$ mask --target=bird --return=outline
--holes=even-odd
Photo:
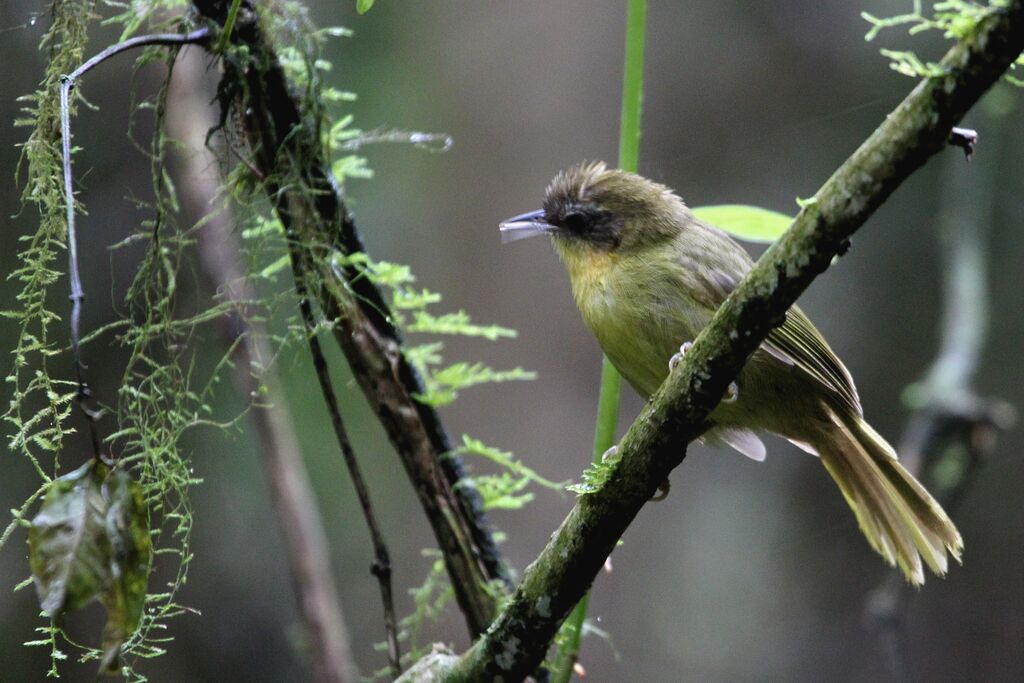
[[[572,293],[584,321],[615,368],[642,397],[649,400],[667,377],[671,368],[754,263],[744,248],[724,232],[698,219],[671,188],[636,174],[592,161],[561,170],[547,186],[541,208],[504,221],[499,226],[505,241],[546,234],[568,272]],[[819,458],[854,514],[871,547],[916,587],[925,583],[924,564],[936,575],[946,575],[950,556],[960,563],[963,546],[962,536],[943,508],[900,462],[894,449],[867,422],[851,375],[804,312],[795,305],[748,360],[725,397],[712,412],[705,442],[726,444],[753,459],[763,460],[767,451],[757,433],[774,433]]]

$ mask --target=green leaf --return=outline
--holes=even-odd
[[[406,310],[419,309],[423,309],[432,304],[439,303],[442,299],[441,295],[426,289],[418,291],[410,289],[396,289],[393,293],[393,307]]]
[[[332,165],[332,172],[338,179],[351,178],[369,179],[373,177],[373,171],[366,164],[366,159],[357,155],[349,155],[336,160]]]
[[[521,493],[530,483],[530,479],[526,476],[517,478],[507,471],[497,475],[485,475],[473,477],[472,481],[481,497],[485,510],[500,509],[512,510],[520,509],[534,499],[534,494],[529,492]]]
[[[105,547],[106,539],[102,494],[92,475],[93,467],[90,463],[54,481],[46,493],[39,512],[33,520],[28,535],[30,564],[42,610],[50,617],[56,617],[65,610],[82,607],[107,589],[109,547]]]
[[[280,271],[290,266],[290,256],[286,254],[280,257],[270,264],[265,267],[259,272],[259,277],[267,279],[271,279]]]
[[[101,668],[109,670],[116,668],[118,656],[122,645],[138,628],[143,613],[151,564],[152,552],[147,513],[142,488],[122,470],[117,470],[106,481],[108,506],[105,518],[106,533],[112,550],[110,567],[113,584],[111,590],[101,599],[107,611],[107,621],[103,633],[103,657]]]
[[[444,360],[440,353],[444,346],[442,342],[434,342],[413,346],[406,348],[405,353],[406,357],[418,370],[421,374],[425,374],[428,370],[428,365],[435,365],[440,363]]]
[[[141,487],[122,470],[111,470],[103,464],[91,462],[51,483],[29,530],[29,560],[42,610],[53,619],[66,611],[82,607],[98,597],[107,610],[107,622],[103,632],[103,654],[100,670],[111,671],[117,668],[121,646],[137,628],[142,617],[152,553],[147,514]]]
[[[358,14],[362,15],[369,11],[373,5],[375,0],[357,0],[356,5]]]
[[[698,207],[692,209],[693,214],[699,219],[713,225],[737,238],[750,242],[771,243],[783,234],[793,222],[793,218],[775,211],[747,205],[716,205],[712,206]]]

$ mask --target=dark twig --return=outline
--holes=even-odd
[[[341,416],[340,409],[329,375],[329,370],[317,334],[317,328],[305,279],[306,270],[301,247],[295,244],[295,236],[289,233],[288,240],[300,309],[315,370],[337,440],[358,497],[371,538],[375,557],[371,572],[378,580],[382,596],[390,668],[396,678],[401,674],[400,655],[396,617],[391,582],[392,571],[388,551],[369,496],[369,491],[362,474]]]
[[[488,576],[473,545],[473,540],[459,513],[458,500],[448,482],[415,409],[418,404],[395,379],[399,372],[401,355],[398,346],[378,332],[346,289],[347,281],[332,278],[335,274],[329,269],[319,272],[321,288],[320,299],[327,317],[335,322],[335,338],[345,354],[355,377],[371,401],[374,409],[400,455],[440,546],[456,597],[472,636],[482,633],[494,617],[495,603],[492,593],[487,590]]]
[[[389,436],[414,487],[442,551],[460,609],[474,637],[486,629],[495,612],[495,597],[487,587],[494,579],[509,583],[481,507],[479,495],[467,480],[460,459],[450,456],[451,445],[435,410],[413,398],[424,391],[421,380],[401,350],[401,336],[390,320],[389,309],[380,290],[368,279],[350,271],[336,271],[329,267],[334,252],[349,254],[365,251],[354,222],[343,201],[322,151],[316,112],[307,111],[291,90],[275,53],[262,37],[254,11],[243,2],[232,38],[248,48],[244,65],[226,60],[221,92],[223,109],[244,112],[242,119],[255,164],[263,174],[266,193],[286,229],[296,236],[308,256],[309,275],[319,284],[315,294],[326,318],[336,322],[335,337],[345,354],[354,375]],[[223,23],[228,9],[224,0],[193,0],[198,11],[213,22]]]
[[[683,446],[702,433],[707,415],[713,410],[745,362],[806,288],[845,248],[851,236],[900,185],[948,142],[949,131],[1024,50],[1024,0],[1013,0],[978,23],[977,31],[953,47],[941,61],[942,74],[922,81],[803,207],[788,231],[765,253],[718,310],[618,445],[619,456],[600,491],[581,496],[488,630],[442,681],[521,680],[536,668],[548,650],[561,622],[588,588],[621,535],[664,480],[686,455]]]
[[[466,472],[462,460],[455,451],[436,408],[426,403],[412,399],[411,405],[420,424],[416,430],[424,432],[428,445],[452,495],[439,491],[434,496],[454,498],[454,509],[458,511],[460,526],[464,526],[470,538],[471,551],[484,570],[485,580],[498,580],[511,590],[513,583],[495,542],[478,491]],[[373,327],[382,344],[395,350],[394,366],[400,391],[410,397],[426,394],[425,386],[418,372],[402,351],[402,333],[392,322],[390,307],[378,287],[354,267],[347,267],[344,273],[362,315]],[[322,217],[330,217],[340,223],[340,230],[332,236],[332,246],[346,254],[365,253],[366,249],[353,217],[336,191],[333,187],[320,195],[318,210]],[[468,596],[465,592],[472,589],[464,586],[465,576],[455,579],[456,593],[464,610]],[[490,619],[470,619],[479,623],[471,628],[475,635],[486,627]],[[372,402],[381,403],[380,398],[374,398],[364,382],[364,389]],[[381,415],[386,427],[391,421]],[[392,434],[392,442],[399,440]],[[441,547],[446,543],[439,538]],[[416,477],[421,479],[424,471]]]
[[[80,352],[80,323],[82,303],[85,296],[81,281],[78,258],[72,168],[70,116],[70,94],[78,79],[90,70],[104,61],[126,50],[149,45],[162,45],[177,46],[203,43],[209,38],[209,29],[202,28],[185,35],[177,34],[158,34],[136,37],[108,47],[62,78],[60,93],[62,148],[67,230],[67,241],[72,309],[70,316],[70,329],[71,349],[78,387],[76,394],[76,402],[88,422],[94,457],[99,459],[101,455],[101,445],[96,423],[100,415],[99,411],[90,408],[86,402],[91,397]]]
[[[252,366],[273,356],[265,337],[265,330],[239,313],[222,319],[221,332],[225,345],[235,345],[234,381],[240,393],[250,401],[263,394],[272,400],[255,405],[250,415],[258,434],[257,444],[272,505],[281,530],[286,550],[285,555],[298,607],[313,647],[312,659],[313,679],[319,683],[353,683],[360,678],[351,654],[349,638],[329,560],[329,550],[323,524],[288,412],[280,400],[274,400],[278,384],[272,368],[264,368],[259,377],[254,375]],[[198,251],[202,269],[214,290],[231,302],[255,301],[257,297],[237,261],[242,246],[226,215],[207,216],[198,234]],[[176,94],[166,120],[171,136],[184,141],[199,141],[215,122],[202,85],[203,64],[198,55],[181,59],[175,71]],[[217,181],[208,171],[217,164],[213,153],[205,152],[184,158],[177,187],[194,215],[203,216],[211,212],[219,190]]]

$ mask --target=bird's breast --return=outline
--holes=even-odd
[[[684,341],[691,341],[703,323],[694,319],[693,305],[688,305],[685,289],[675,273],[663,271],[646,263],[637,268],[630,268],[633,261],[621,260],[610,254],[598,254],[574,263],[567,261],[575,300],[585,322],[595,335],[604,352],[619,371],[640,394],[646,396],[653,394],[668,373],[668,360]]]

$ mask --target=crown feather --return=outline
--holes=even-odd
[[[591,187],[597,183],[607,170],[607,164],[602,161],[594,161],[582,163],[559,172],[548,186],[545,197],[545,205],[573,203],[585,200],[589,195]]]

